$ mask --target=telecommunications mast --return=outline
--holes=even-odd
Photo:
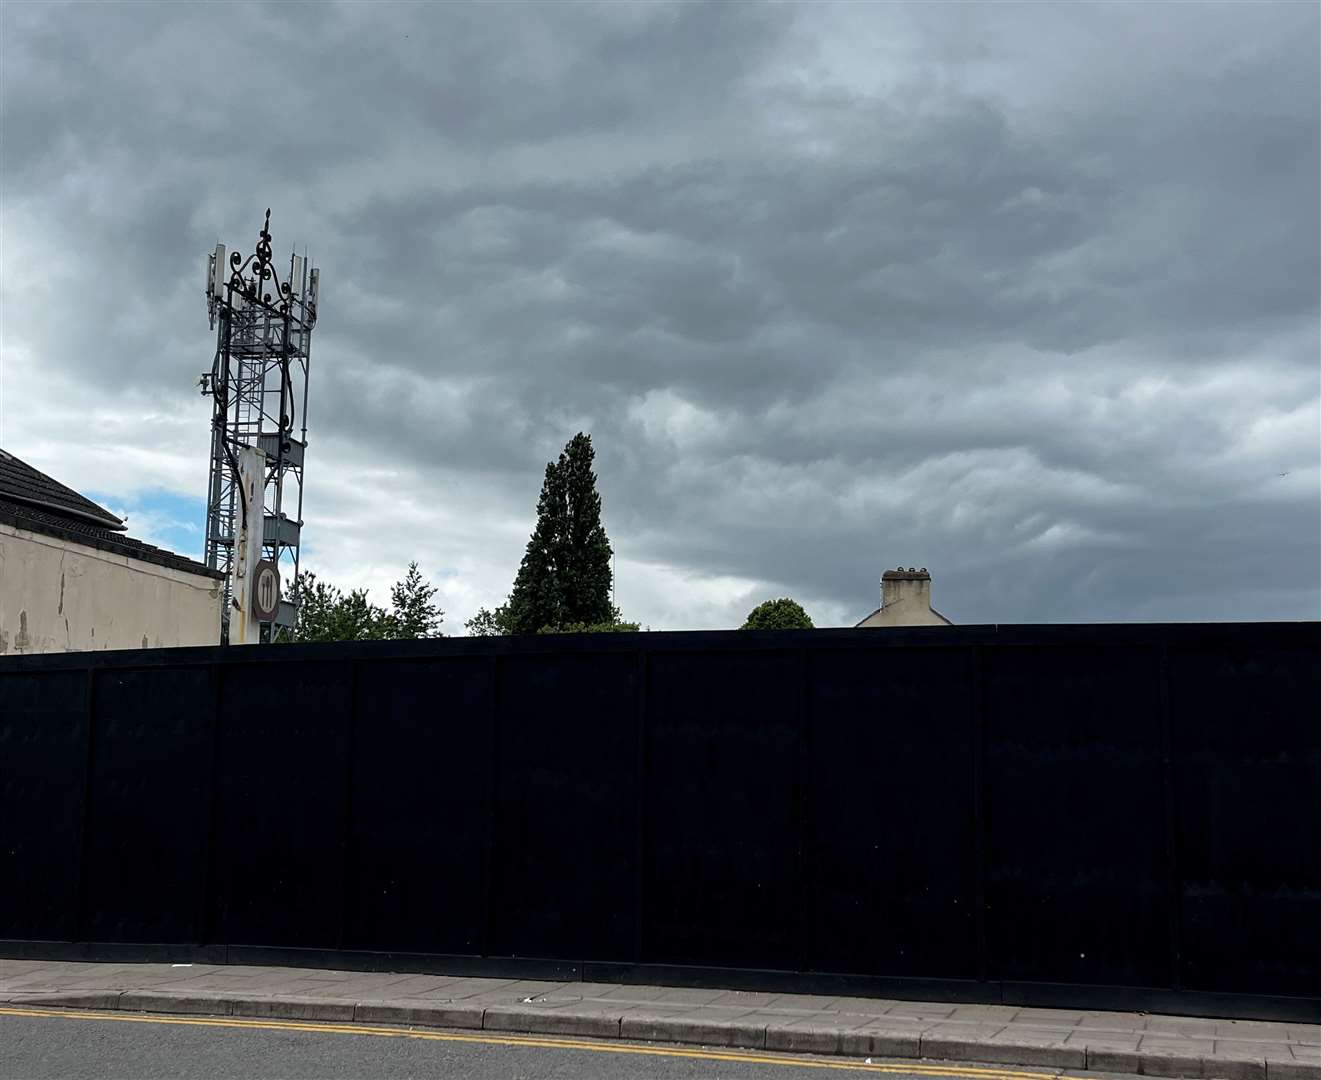
[[[214,398],[204,557],[207,566],[225,573],[221,641],[238,643],[274,640],[294,626],[295,606],[278,594],[291,588],[298,572],[302,506],[311,333],[317,318],[319,272],[301,256],[291,255],[287,277],[282,282],[273,263],[268,209],[254,254],[244,257],[220,244],[207,260],[206,293],[211,327],[218,332],[213,368],[200,377],[201,392]]]

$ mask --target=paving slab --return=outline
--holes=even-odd
[[[770,1004],[777,995],[772,993],[749,992],[743,991],[726,991],[706,1004],[715,1006],[732,1007],[744,1007],[750,1009],[760,1009]]]
[[[486,995],[494,995],[500,993],[513,984],[514,980],[488,980],[466,977],[444,988],[446,994],[455,1000]]]
[[[650,999],[664,1004],[681,1003],[696,1005],[709,1004],[722,995],[724,991],[694,988],[655,988],[659,991]],[[640,988],[634,987],[626,987],[630,994],[640,995]]]
[[[839,1011],[885,1015],[897,1008],[913,1007],[929,1013],[934,1009],[940,1010],[940,1019],[949,1014],[955,1006],[944,1006],[938,1003],[909,1002],[886,999],[845,996],[834,998],[829,1008]]]
[[[1078,1029],[1072,1029],[1065,1037],[1065,1043],[1099,1050],[1137,1052],[1142,1036],[1139,1032],[1128,1033],[1100,1032]]]
[[[823,1011],[833,1009],[842,999],[836,997],[820,996],[801,994],[783,993],[775,996],[768,1006],[777,1009],[803,1009],[811,1011]]]
[[[1240,1057],[1248,1056],[1260,1059],[1275,1053],[1288,1050],[1290,1045],[1286,1039],[1255,1040],[1233,1039],[1215,1039],[1215,1054]]]
[[[1076,1030],[1095,1030],[1101,1032],[1127,1032],[1144,1030],[1147,1018],[1145,1014],[1129,1012],[1114,1012],[1090,1011],[1083,1014],[1082,1019],[1072,1026]],[[1040,1016],[1040,1013],[1052,1011],[1032,1009],[1030,1014],[1032,1023],[1049,1024],[1056,1022],[1050,1018]]]
[[[941,1020],[931,1020],[899,1015],[883,1014],[873,1014],[831,1011],[820,1015],[827,1016],[862,1016],[869,1024],[911,1035],[919,1035],[939,1024],[952,1022]]]
[[[1194,1038],[1177,1038],[1162,1034],[1153,1035],[1149,1034],[1143,1036],[1139,1048],[1143,1052],[1159,1052],[1184,1055],[1214,1054],[1214,1040],[1209,1038],[1202,1039]]]
[[[964,1041],[971,1039],[983,1039],[988,1040],[1003,1031],[1007,1026],[1004,1022],[992,1023],[954,1023],[943,1021],[927,1026],[923,1032],[923,1038],[938,1039],[949,1038]]]
[[[1215,1022],[1217,1037],[1234,1038],[1254,1040],[1290,1041],[1290,1025],[1283,1023],[1275,1023],[1260,1021],[1229,1020]]]
[[[1076,1010],[1049,1008],[1020,1008],[1020,1011],[1030,1012],[1035,1022],[1040,1023],[1055,1021],[1060,1021],[1075,1025],[1082,1021],[1089,1013],[1083,1010]]]
[[[621,1013],[621,1019],[636,1022],[676,1018],[690,1015],[692,1011],[692,1006],[680,1004],[673,1005],[647,1003],[641,1004],[624,1006]]]
[[[913,1003],[895,1003],[885,1010],[886,1015],[915,1017],[920,1019],[943,1020],[950,1018],[959,1006],[953,1005],[943,1005],[931,1003],[917,1002]]]
[[[585,1000],[607,1000],[599,998],[586,999],[580,994],[561,992],[552,992],[536,996],[534,1000],[539,1003],[563,1005],[569,1005],[579,1003]],[[621,1000],[619,1004],[624,1008],[630,1007],[630,1003]]]
[[[1218,1021],[1211,1019],[1175,1016],[1152,1015],[1147,1018],[1146,1027],[1147,1031],[1153,1034],[1177,1035],[1194,1038],[1215,1038]]]
[[[505,986],[501,987],[501,991],[513,997],[534,997],[540,994],[558,991],[566,988],[566,984],[560,982],[531,980],[523,980],[513,982]]]
[[[842,1031],[862,1027],[868,1022],[869,1018],[858,1016],[848,1016],[841,1014],[814,1014],[774,1012],[768,1009],[742,1012],[736,1019],[740,1024],[790,1030],[806,1026],[820,1027],[828,1025],[837,1030]]]
[[[349,980],[344,984],[344,989],[355,993],[376,995],[387,994],[393,997],[412,997],[447,989],[459,984],[461,980],[451,977],[425,975],[398,978]]]
[[[953,1021],[968,1021],[980,1023],[1009,1023],[1023,1010],[1018,1006],[975,1004],[957,1006],[947,1019]]]

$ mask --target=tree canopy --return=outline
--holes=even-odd
[[[291,599],[297,604],[296,626],[281,639],[286,641],[310,642],[428,638],[442,636],[443,610],[433,602],[437,589],[422,577],[417,563],[413,561],[402,579],[392,587],[390,611],[371,603],[365,589],[352,590],[346,594],[333,584],[321,580],[312,571],[300,573],[294,583]]]
[[[429,638],[442,636],[441,628],[444,612],[433,602],[438,589],[423,578],[416,562],[411,562],[403,578],[391,588],[392,609],[387,617],[391,624],[389,637],[401,639]]]
[[[813,622],[801,605],[789,597],[766,601],[754,608],[748,615],[742,629],[757,630],[808,629],[814,628]]]
[[[559,632],[594,632],[637,629],[636,624],[623,623],[611,600],[613,552],[601,519],[601,498],[596,489],[593,448],[590,436],[580,432],[567,444],[557,460],[547,463],[533,530],[507,601],[493,610],[483,608],[465,625],[473,636]]]

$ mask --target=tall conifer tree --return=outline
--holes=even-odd
[[[579,433],[568,443],[556,462],[548,463],[539,502],[537,519],[503,616],[508,633],[529,633],[576,624],[592,625],[615,622],[619,617],[611,602],[612,549],[601,521],[601,502],[593,469],[594,452],[589,435]]]

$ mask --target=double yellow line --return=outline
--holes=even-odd
[[[971,1066],[833,1061],[790,1055],[696,1049],[536,1036],[502,1036],[363,1024],[214,1017],[189,1017],[0,1006],[0,1016],[89,1020],[247,1030],[292,1031],[405,1038],[432,1041],[580,1051],[793,1067],[797,1068],[964,1078],[971,1080],[1082,1080],[1053,1074]]]

